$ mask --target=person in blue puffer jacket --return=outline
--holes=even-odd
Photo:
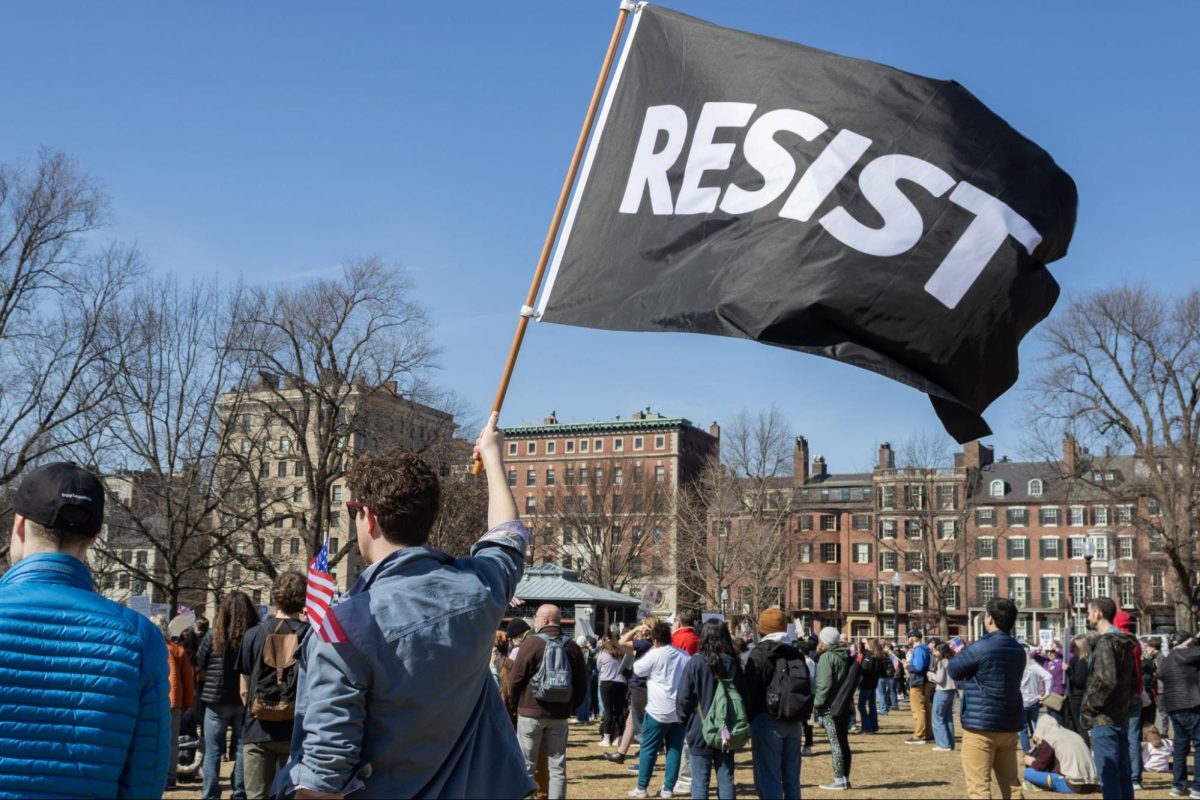
[[[147,618],[96,595],[85,555],[101,530],[105,491],[96,476],[69,462],[41,466],[28,475],[16,493],[10,551],[12,567],[0,580],[0,798],[161,798],[167,779],[170,722],[167,652],[163,637]]]
[[[962,761],[969,798],[989,798],[993,773],[1002,798],[1021,797],[1018,758],[1018,733],[1026,722],[1020,686],[1026,663],[1025,649],[1011,635],[1017,616],[1016,604],[1009,598],[993,598],[987,603],[984,621],[987,634],[964,649],[947,663],[947,671],[962,691],[961,723],[963,728]]]

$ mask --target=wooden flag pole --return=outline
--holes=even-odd
[[[629,0],[622,0],[617,20],[585,117],[536,267],[535,272],[516,329],[492,408],[494,414],[501,410],[523,340],[544,275],[554,241],[557,237],[568,200],[575,180],[586,143],[589,137],[614,58],[629,12],[635,5]],[[476,457],[472,466],[472,474],[478,475],[483,469],[482,461]]]

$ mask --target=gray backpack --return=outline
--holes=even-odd
[[[541,665],[531,680],[534,700],[550,703],[569,703],[572,696],[572,673],[570,661],[564,645],[565,638],[552,638],[539,632],[537,636],[546,642]]]

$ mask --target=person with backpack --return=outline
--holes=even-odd
[[[700,800],[708,798],[709,777],[714,768],[717,774],[717,795],[720,800],[735,798],[734,755],[748,743],[750,731],[745,699],[748,695],[748,688],[732,638],[724,622],[710,618],[701,626],[698,651],[685,666],[677,698],[678,715],[684,721],[691,768],[691,797]]]
[[[858,707],[860,722],[860,732],[864,734],[875,734],[879,732],[878,711],[876,704],[876,694],[880,678],[881,666],[884,660],[882,652],[874,640],[863,640],[857,659],[860,665],[861,677],[858,690]]]
[[[853,699],[861,674],[861,664],[852,657],[836,628],[826,627],[821,630],[818,651],[820,655],[817,666],[817,676],[813,694],[814,708],[818,721],[826,731],[830,745],[834,780],[819,787],[826,790],[847,790],[851,788],[850,778],[852,755],[848,738],[850,713],[853,706]]]
[[[812,682],[803,656],[798,649],[786,641],[787,620],[782,610],[769,608],[760,615],[757,625],[761,640],[751,652],[745,667],[752,740],[752,761],[756,793],[765,800],[782,798],[793,800],[800,797],[802,722],[811,715],[813,708]]]
[[[197,653],[198,670],[202,683],[200,698],[204,706],[202,731],[205,745],[202,768],[204,800],[219,800],[221,793],[220,766],[226,749],[226,730],[230,735],[236,763],[231,778],[233,800],[245,800],[244,763],[241,742],[243,709],[237,665],[245,633],[259,621],[258,609],[244,592],[232,591],[222,600],[212,628],[204,635]]]
[[[240,675],[241,697],[245,709],[241,739],[242,745],[243,779],[248,800],[262,800],[268,797],[275,775],[288,759],[293,729],[299,668],[298,656],[311,627],[299,617],[305,609],[307,585],[305,576],[296,571],[287,571],[277,577],[271,589],[270,598],[274,611],[272,616],[249,629],[244,635],[236,669]]]
[[[914,718],[914,731],[912,737],[904,741],[907,745],[924,745],[934,741],[931,724],[931,704],[933,689],[928,680],[927,673],[932,665],[932,651],[923,641],[922,631],[913,629],[908,632],[908,643],[910,648],[905,669],[906,673],[911,712]]]
[[[545,603],[536,611],[533,634],[521,646],[509,677],[512,696],[518,698],[517,736],[528,774],[531,778],[535,775],[540,752],[545,752],[550,777],[548,796],[553,800],[566,797],[566,751],[568,736],[568,718],[586,696],[588,679],[582,652],[576,643],[562,633],[559,606]]]
[[[940,752],[949,752],[955,750],[954,717],[953,709],[957,691],[957,683],[948,675],[949,662],[956,655],[953,647],[945,642],[938,646],[937,656],[932,668],[928,673],[929,680],[934,687],[934,696],[931,716],[934,736],[936,744],[933,749]]]

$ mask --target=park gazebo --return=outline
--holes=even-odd
[[[510,609],[504,624],[510,619],[520,617],[532,619],[539,605],[553,603],[561,608],[563,632],[574,637],[577,623],[582,622],[581,628],[587,632],[603,632],[606,626],[623,622],[627,624],[634,622],[641,601],[637,598],[580,581],[578,572],[551,563],[527,568],[514,594],[522,603]]]

